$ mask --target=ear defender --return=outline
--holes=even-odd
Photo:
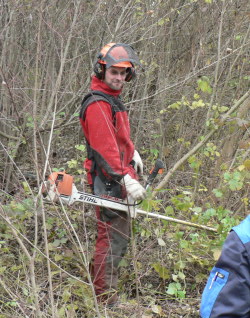
[[[98,61],[97,61],[94,66],[94,70],[93,68],[95,74],[98,79],[103,80],[105,75],[105,65],[103,64],[98,63]]]
[[[103,80],[105,75],[105,65],[98,62],[101,60],[103,60],[103,56],[104,57],[102,53],[101,52],[97,55],[97,59],[93,70],[97,78]]]
[[[125,80],[127,82],[129,82],[136,77],[135,67],[134,69],[134,67],[130,67],[129,69],[128,67],[127,74]]]

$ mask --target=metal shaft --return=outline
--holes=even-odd
[[[214,228],[208,227],[204,225],[201,225],[186,221],[169,217],[162,215],[150,212],[146,212],[146,211],[140,209],[136,209],[136,213],[139,214],[144,215],[148,217],[158,218],[159,219],[166,220],[166,221],[178,223],[193,227],[194,227],[211,231],[216,232],[218,231]]]

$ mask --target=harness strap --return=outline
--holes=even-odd
[[[102,91],[94,90],[93,90],[88,93],[85,96],[82,101],[81,106],[79,117],[83,120],[85,120],[85,115],[87,107],[92,103],[98,101],[104,101],[110,104],[112,112],[113,122],[115,126],[116,120],[116,112],[121,112],[126,110],[123,103],[120,98],[118,95],[118,97],[104,93]],[[105,184],[111,182],[107,178],[103,173],[101,168],[96,161],[95,158],[93,151],[90,145],[86,139],[85,137],[87,149],[87,155],[88,159],[92,160],[92,165],[90,171],[93,181],[95,177],[95,171],[97,171],[97,173],[100,178]]]
[[[92,103],[97,101],[101,101],[101,100],[109,103],[111,107],[112,111],[113,119],[115,116],[116,112],[126,111],[124,105],[119,96],[117,97],[104,93],[101,91],[96,90],[92,90],[84,97],[81,104],[81,108],[79,117],[84,120],[85,118],[85,112],[88,106]]]

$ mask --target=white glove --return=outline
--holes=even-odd
[[[136,180],[132,178],[131,177],[129,174],[127,174],[123,177],[122,181],[128,194],[131,196],[134,201],[143,200],[146,196],[146,191],[144,187]]]
[[[143,163],[139,154],[137,150],[134,150],[134,154],[132,160],[133,161],[135,162],[134,167],[135,171],[140,175],[144,174],[143,173]]]
[[[53,185],[50,181],[45,181],[43,184],[42,188],[42,192],[45,200],[47,201],[56,202],[58,201],[58,195],[56,190],[56,186],[55,182]]]

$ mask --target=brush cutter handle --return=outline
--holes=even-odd
[[[151,170],[146,183],[146,189],[151,185],[156,177],[160,170],[164,169],[164,163],[159,159],[157,159],[155,163],[155,165],[153,169]]]

